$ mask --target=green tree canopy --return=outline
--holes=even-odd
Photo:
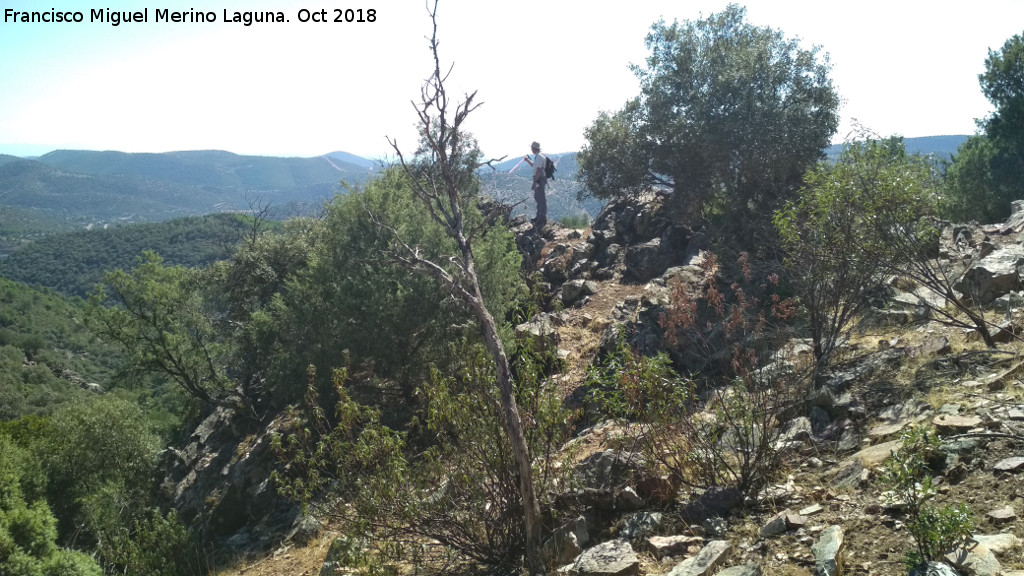
[[[470,316],[435,279],[400,266],[386,256],[399,239],[419,251],[420,256],[450,267],[457,250],[438,222],[432,219],[413,195],[408,175],[393,167],[361,189],[335,198],[314,230],[309,265],[290,282],[282,298],[289,317],[280,335],[285,349],[291,350],[292,377],[312,362],[320,373],[331,373],[331,369],[344,366],[343,350],[356,362],[375,360],[376,373],[399,382],[408,395],[429,375],[429,363],[442,363],[447,342],[478,331]],[[474,250],[483,296],[497,317],[502,317],[511,306],[522,285],[519,270],[521,260],[511,232],[503,226],[487,223],[471,198],[464,213],[468,228],[476,231]]]
[[[167,375],[192,397],[214,404],[234,404],[242,400],[226,372],[226,360],[231,352],[228,345],[219,339],[204,292],[203,279],[198,271],[177,266],[168,268],[157,254],[147,251],[142,256],[136,269],[129,273],[120,269],[106,274],[105,281],[90,298],[88,321],[97,334],[124,347],[133,368],[139,372]],[[111,300],[115,303],[114,307],[105,306]]]
[[[899,242],[894,242],[890,228],[914,229],[921,216],[929,214],[933,195],[932,165],[926,158],[906,155],[902,138],[891,137],[883,140],[868,139],[847,144],[835,162],[822,161],[805,175],[805,184],[797,198],[775,213],[774,221],[785,256],[784,262],[789,282],[803,306],[814,349],[816,380],[823,375],[834,351],[848,339],[855,321],[868,305],[867,295],[881,283],[883,274],[894,272],[904,266]]]
[[[959,221],[974,219],[986,222],[1002,221],[1010,214],[1011,201],[1024,198],[1024,35],[1015,35],[1006,41],[999,51],[990,50],[985,63],[985,72],[978,75],[982,91],[996,109],[988,118],[978,121],[983,133],[972,137],[962,145],[947,173],[947,199],[945,209],[946,215]]]
[[[644,66],[633,66],[641,85],[641,94],[614,114],[602,113],[586,131],[587,142],[578,158],[583,179],[593,195],[604,198],[632,193],[651,185],[670,187],[693,219],[717,205],[742,214],[762,212],[764,221],[799,186],[803,172],[819,159],[838,125],[837,107],[839,100],[830,80],[828,57],[820,57],[818,48],[802,49],[797,39],[787,39],[781,31],[748,24],[744,7],[730,5],[722,12],[697,21],[655,23],[645,41],[650,53]]]

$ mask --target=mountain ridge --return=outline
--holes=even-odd
[[[359,187],[383,167],[383,160],[370,159],[339,150],[312,157],[289,157],[242,155],[222,150],[189,150],[159,153],[141,153],[60,149],[32,158],[0,154],[0,205],[28,210],[74,227],[119,222],[155,222],[177,217],[235,211],[244,212],[272,205],[280,216],[314,213],[336,193],[343,191],[342,182]],[[558,168],[548,188],[550,217],[556,220],[566,216],[596,216],[604,202],[589,197],[583,183],[578,180],[577,152],[550,153]],[[513,206],[516,213],[529,213],[534,209],[530,185],[530,166],[519,155],[480,170],[483,193]],[[941,158],[949,157],[968,136],[946,135],[904,139],[908,152],[933,154]],[[843,145],[834,145],[826,150],[827,156],[834,157]]]

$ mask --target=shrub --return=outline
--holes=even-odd
[[[611,415],[627,417],[638,422],[637,442],[650,460],[662,464],[678,483],[696,487],[729,486],[753,496],[772,479],[780,464],[775,445],[781,417],[796,403],[798,390],[806,377],[781,361],[770,369],[763,368],[775,355],[788,333],[781,323],[792,315],[792,303],[773,295],[762,300],[749,295],[755,291],[766,292],[777,280],[774,276],[758,287],[751,283],[751,270],[744,254],[738,262],[744,281],[730,284],[729,292],[722,292],[717,258],[707,253],[702,264],[703,277],[697,286],[675,282],[669,304],[661,321],[667,340],[697,360],[696,365],[702,370],[701,379],[680,377],[670,369],[668,356],[643,357],[621,342],[616,352],[590,371],[588,380],[598,402]]]
[[[776,447],[780,414],[791,405],[792,399],[786,396],[784,384],[762,381],[749,384],[740,379],[701,399],[696,381],[681,378],[670,369],[668,356],[643,357],[621,344],[616,352],[588,373],[588,385],[592,391],[591,399],[608,415],[628,418],[635,423],[633,436],[640,451],[648,460],[659,464],[669,473],[674,484],[698,488],[731,487],[753,497],[773,479],[781,463]]]
[[[151,491],[159,446],[158,438],[151,432],[144,413],[135,405],[106,395],[86,404],[62,407],[52,418],[51,427],[41,445],[43,451],[40,455],[49,479],[47,496],[60,521],[61,535],[68,535],[82,527],[84,507],[97,493],[115,485],[121,488],[120,498],[128,504],[124,510],[136,510],[142,508]],[[86,525],[78,535],[79,540],[86,542],[97,537],[93,527]]]
[[[879,285],[883,272],[892,267],[885,264],[897,255],[879,236],[871,223],[885,203],[905,204],[912,202],[899,187],[889,187],[881,181],[885,177],[882,170],[887,158],[902,151],[902,140],[891,139],[885,142],[849,143],[835,163],[822,162],[805,174],[805,186],[800,190],[798,199],[775,213],[774,222],[785,254],[784,263],[789,285],[793,287],[805,312],[812,342],[818,386],[838,347],[848,339],[853,325],[868,305],[867,294]],[[878,190],[873,194],[862,193],[866,185]]]
[[[7,576],[101,576],[102,572],[96,562],[84,555],[70,551],[62,550],[57,547],[57,520],[44,500],[34,498],[29,504],[24,495],[41,492],[40,487],[30,487],[37,482],[38,465],[33,464],[31,454],[13,443],[7,436],[0,434],[0,574]],[[29,488],[26,492],[22,490],[22,480],[29,482]]]
[[[890,487],[889,500],[905,504],[909,520],[907,527],[915,542],[917,548],[908,553],[905,563],[912,569],[931,561],[938,560],[952,547],[962,542],[970,536],[975,526],[966,504],[961,503],[957,508],[946,504],[941,509],[928,503],[937,494],[929,468],[929,463],[942,454],[938,450],[940,442],[937,436],[924,427],[914,427],[901,434],[902,445],[883,463],[882,483]]]
[[[434,277],[411,270],[395,261],[397,239],[417,249],[420,257],[451,267],[458,251],[440,223],[432,218],[412,192],[409,175],[392,168],[360,190],[335,197],[311,235],[312,252],[308,269],[294,275],[274,312],[277,316],[278,378],[301,384],[289,395],[297,400],[303,395],[303,370],[312,363],[320,374],[330,374],[334,368],[346,367],[343,351],[347,351],[354,365],[373,362],[376,373],[396,384],[402,400],[412,404],[417,386],[430,378],[429,365],[446,355],[445,344],[462,337],[472,337],[480,330],[472,315]],[[486,222],[473,201],[464,207],[467,234],[472,234],[476,269],[484,300],[495,318],[502,318],[523,287],[519,274],[521,260],[511,232],[505,227]]]
[[[590,224],[590,218],[587,213],[574,215],[564,216],[558,222],[564,227],[572,229],[586,229]]]
[[[346,534],[379,542],[426,538],[439,542],[460,556],[493,566],[512,566],[521,560],[525,547],[518,477],[493,384],[493,366],[481,345],[463,341],[451,345],[445,365],[451,368],[447,376],[435,368],[431,380],[418,390],[424,399],[424,410],[414,423],[417,434],[432,440],[426,449],[410,449],[404,436],[380,424],[378,410],[354,403],[346,389],[353,384],[345,371],[335,372],[334,383],[339,400],[331,417],[318,406],[317,386],[311,380],[304,410],[293,414],[289,433],[275,437],[275,448],[285,466],[277,477],[284,493],[306,504],[325,506],[323,512],[346,527]],[[569,416],[561,407],[554,390],[543,386],[540,379],[523,380],[517,391],[525,430],[532,454],[549,454],[567,439]],[[535,476],[538,494],[566,483],[551,463]],[[537,374],[523,361],[519,366],[520,377]]]

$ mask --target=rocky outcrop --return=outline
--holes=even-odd
[[[996,250],[970,267],[959,282],[952,287],[969,299],[981,305],[988,305],[1000,297],[1022,288],[1021,271],[1024,266],[1024,247],[1017,245],[1008,245]]]
[[[549,242],[522,217],[510,220],[509,224],[515,235],[518,248],[524,259],[524,269],[529,273],[538,272],[552,295],[560,293],[564,305],[575,305],[585,294],[586,287],[579,282],[566,288],[568,282],[619,278],[626,282],[641,283],[659,277],[669,268],[687,261],[691,255],[687,254],[692,234],[689,230],[674,225],[667,206],[668,193],[653,191],[640,195],[609,201],[592,224],[590,233],[586,239],[581,239],[578,234],[557,233],[558,227],[546,228],[543,233],[554,239]]]
[[[270,449],[270,435],[279,425],[278,420],[260,429],[228,408],[218,408],[202,421],[182,449],[169,449],[168,456],[173,459],[161,488],[164,499],[177,510],[181,519],[195,528],[206,542],[222,542],[237,552],[264,549],[288,535],[305,541],[320,527],[316,522],[302,522],[299,508],[278,495],[271,476],[276,460]]]

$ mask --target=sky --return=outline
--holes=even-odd
[[[109,150],[140,152],[216,149],[250,155],[310,157],[341,150],[369,158],[393,157],[389,138],[409,153],[416,145],[414,101],[433,66],[427,41],[432,28],[425,0],[0,0],[4,21],[0,22],[0,153],[32,157],[56,149]],[[459,97],[475,90],[480,106],[465,123],[487,157],[524,155],[534,139],[549,153],[577,151],[585,144],[584,131],[602,111],[614,112],[640,91],[629,64],[643,64],[647,54],[644,39],[654,21],[695,20],[724,9],[726,0],[671,0],[503,2],[475,0],[439,0],[437,21],[441,63],[451,67],[449,93]],[[977,120],[992,111],[977,82],[989,49],[999,49],[1010,36],[1024,33],[1024,0],[862,0],[858,2],[824,2],[820,0],[747,0],[747,22],[774,28],[828,55],[833,83],[843,101],[837,142],[846,138],[855,122],[880,135],[924,136],[975,133]],[[16,23],[6,11],[83,12],[83,23]],[[90,22],[91,10],[147,11],[149,22]],[[156,10],[213,12],[217,22],[156,22]],[[243,24],[224,21],[242,12],[280,11],[289,22]],[[336,10],[374,10],[374,22],[333,22]],[[328,22],[312,21],[322,9]]]

